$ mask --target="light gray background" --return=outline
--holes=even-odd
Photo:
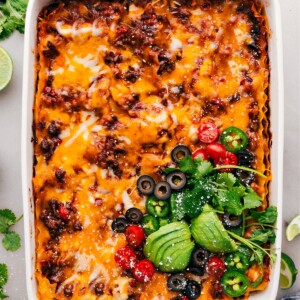
[[[300,28],[300,0],[281,0],[283,31],[285,94],[285,136],[284,169],[283,230],[285,231],[286,223],[300,213],[300,109]],[[0,43],[4,47],[9,51],[14,63],[14,75],[9,87],[0,93],[0,209],[11,208],[19,217],[22,213],[21,182],[20,152],[21,146],[21,106],[23,47],[23,36],[16,32],[10,39]],[[9,283],[4,287],[11,300],[27,300],[25,281],[24,247],[14,253],[5,251],[0,245],[0,263],[6,263],[9,268]],[[291,256],[300,270],[300,236],[292,242],[288,243],[283,234],[283,251]],[[292,289],[287,291],[279,291],[278,296],[300,291],[300,274]],[[23,221],[13,227],[18,232],[23,236]]]

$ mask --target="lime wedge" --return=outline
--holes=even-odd
[[[283,289],[288,289],[292,287],[296,279],[297,274],[298,272],[293,261],[287,254],[283,253],[282,252],[281,261],[280,280],[280,288]]]
[[[0,91],[4,89],[9,83],[11,80],[13,72],[13,63],[11,58],[8,53],[4,48],[0,46]]]
[[[286,230],[286,236],[288,241],[292,241],[299,233],[300,235],[300,215],[298,215],[290,222]]]

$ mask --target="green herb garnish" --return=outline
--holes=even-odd
[[[0,40],[3,40],[9,37],[14,31],[14,30],[18,30],[20,33],[24,33],[25,18],[27,5],[28,4],[28,0],[6,0],[6,4],[0,5]]]
[[[11,210],[7,209],[2,209],[4,210],[0,210],[0,233],[4,234],[4,237],[2,241],[3,247],[8,251],[15,251],[19,249],[21,245],[21,240],[19,234],[15,232],[10,230],[10,227],[16,224],[22,217],[22,216],[17,219],[15,215]]]

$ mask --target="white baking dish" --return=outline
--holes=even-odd
[[[28,299],[32,300],[36,299],[36,282],[34,276],[35,263],[34,206],[34,201],[32,191],[32,186],[33,146],[31,141],[32,135],[32,126],[33,116],[32,111],[35,92],[36,91],[35,84],[36,75],[35,68],[36,56],[35,54],[37,34],[36,28],[38,15],[42,8],[50,2],[49,0],[29,0],[26,22],[24,55],[23,84],[22,125],[22,178],[25,236],[26,273],[27,291]],[[271,66],[271,87],[270,91],[271,103],[271,128],[273,145],[271,155],[273,180],[271,184],[270,202],[278,207],[278,226],[276,244],[278,258],[272,269],[271,279],[267,290],[251,296],[251,300],[274,300],[276,297],[278,286],[280,267],[281,230],[282,216],[282,186],[283,152],[283,118],[284,114],[283,95],[283,75],[282,54],[281,21],[279,0],[265,0],[272,36],[269,42],[269,51]]]

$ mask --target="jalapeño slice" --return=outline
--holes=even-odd
[[[243,150],[247,147],[248,143],[248,138],[246,134],[240,129],[236,127],[232,126],[224,130],[221,136],[221,143],[225,146],[227,151],[231,152],[236,153],[241,150]]]
[[[241,252],[235,252],[230,254],[225,257],[225,264],[228,270],[232,270],[242,272],[240,273],[244,273],[247,269],[249,265],[249,261],[247,256],[243,253]]]
[[[154,217],[150,215],[147,215],[143,217],[142,222],[142,228],[143,228],[146,235],[149,235],[154,232],[158,230],[160,226],[158,220]]]
[[[227,271],[223,276],[221,281],[222,283],[222,288],[225,294],[231,297],[239,297],[243,295],[247,290],[249,286],[249,282],[247,277],[243,274],[240,273],[236,271]]]
[[[170,205],[168,201],[163,200],[159,200],[157,199],[153,196],[149,196],[146,202],[146,206],[147,212],[151,215],[155,217],[159,217],[161,218],[165,217],[169,214],[170,210]]]

